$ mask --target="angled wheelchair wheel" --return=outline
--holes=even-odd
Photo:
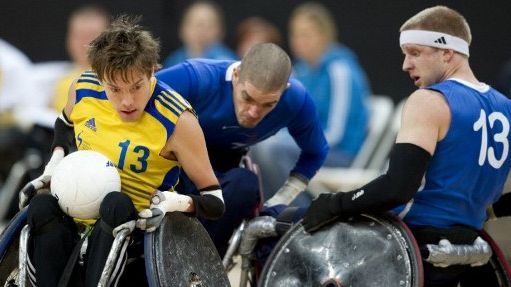
[[[150,233],[146,233],[144,240],[144,248],[146,272],[148,282],[150,287],[163,286],[230,286],[228,278],[226,274],[220,257],[209,235],[202,225],[196,218],[188,216],[178,212],[174,212],[166,215],[160,227],[154,232]]]
[[[22,229],[25,225],[27,220],[27,209],[25,208],[16,214],[11,220],[0,236],[0,284],[5,284],[0,286],[17,286],[15,285],[9,285],[10,283],[14,284],[14,275],[17,275],[18,270],[19,246],[19,236]]]
[[[419,287],[423,285],[423,281],[421,257],[414,238],[404,224],[395,217],[388,215],[358,215],[345,220],[338,220],[331,224],[312,234],[305,232],[301,224],[297,224],[282,237],[265,264],[258,286],[327,286],[331,287],[352,286],[400,286]]]
[[[511,269],[502,251],[491,237],[483,230],[481,233],[481,237],[489,243],[492,249],[493,253],[488,263],[485,265],[477,267],[472,267],[462,279],[461,283],[461,287],[491,286],[506,287],[511,287]]]

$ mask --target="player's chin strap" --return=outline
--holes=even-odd
[[[492,255],[492,249],[488,243],[480,237],[477,237],[472,245],[456,244],[451,244],[449,240],[443,239],[437,244],[426,244],[429,254],[425,260],[437,267],[447,267],[453,265],[463,265],[480,266],[487,263]]]

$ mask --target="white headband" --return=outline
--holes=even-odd
[[[422,45],[439,48],[447,49],[451,49],[466,55],[469,56],[469,44],[464,40],[458,37],[453,36],[445,33],[439,32],[420,30],[407,30],[400,33],[400,47],[404,44],[415,44]]]

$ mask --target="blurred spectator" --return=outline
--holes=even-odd
[[[365,138],[368,121],[367,99],[371,92],[366,76],[355,55],[348,47],[337,42],[337,30],[333,17],[325,7],[318,3],[311,2],[300,5],[292,12],[289,23],[290,49],[296,60],[293,68],[295,77],[300,80],[311,94],[315,101],[319,115],[330,149],[325,166],[344,167],[349,167]],[[282,133],[263,143],[252,152],[256,160],[261,166],[265,191],[273,190],[282,184],[287,177],[286,173],[298,157],[298,149],[287,133]]]
[[[30,71],[32,64],[28,57],[19,50],[4,40],[0,39],[0,159],[0,185],[10,170],[11,165],[22,156],[23,147],[25,143],[24,132],[19,122],[19,112],[27,101],[27,96],[35,94],[29,79]]]
[[[36,96],[33,96],[23,109],[22,116],[25,125],[30,126],[34,124],[40,127],[45,128],[51,133],[53,129],[53,125],[56,118],[63,108],[67,100],[68,90],[72,81],[79,76],[82,71],[89,69],[89,65],[87,61],[87,52],[89,43],[99,35],[101,31],[107,27],[109,20],[109,15],[103,7],[95,4],[87,4],[76,9],[69,14],[66,39],[66,49],[69,55],[71,62],[65,61],[53,61],[38,63],[32,66],[30,78],[37,91]]]
[[[262,18],[254,16],[244,19],[238,26],[236,30],[236,43],[237,47],[236,52],[241,59],[251,47],[256,44],[261,43],[265,43],[269,42],[282,46],[282,38],[281,34],[279,30],[276,26]]]
[[[32,64],[29,58],[22,52],[4,40],[0,39],[0,127],[4,127],[11,124],[15,121],[14,115],[15,109],[24,103],[24,95],[29,92],[26,81]]]
[[[180,30],[179,35],[184,47],[180,48],[167,57],[164,63],[164,67],[169,67],[190,58],[202,58],[230,60],[238,58],[234,52],[221,43],[224,36],[224,26],[223,13],[220,7],[216,3],[208,1],[197,1],[192,4],[186,9],[180,25]]]
[[[66,47],[72,63],[65,61],[55,61],[32,64],[23,56],[9,56],[10,61],[19,58],[29,73],[11,73],[11,79],[5,79],[5,83],[13,87],[9,93],[10,98],[9,105],[15,107],[14,118],[16,125],[7,129],[0,129],[0,156],[2,160],[0,170],[0,182],[7,177],[12,165],[26,154],[39,155],[43,164],[47,159],[48,151],[52,142],[53,134],[53,124],[66,103],[69,87],[73,79],[78,77],[81,71],[89,69],[87,54],[89,43],[97,37],[107,26],[109,22],[109,15],[103,7],[95,4],[87,4],[73,11],[69,16],[66,40]],[[27,170],[26,180],[40,174],[40,170]],[[5,107],[2,99],[3,90],[0,94],[1,110]],[[15,105],[10,103],[16,99],[20,99]],[[0,56],[4,56],[4,52],[0,52]],[[5,63],[1,59],[0,63]]]
[[[63,108],[67,100],[68,91],[72,81],[78,77],[85,70],[90,69],[90,65],[87,58],[87,53],[90,43],[109,25],[110,15],[104,7],[97,5],[87,5],[79,8],[70,14],[68,24],[68,28],[66,40],[66,48],[73,65],[72,71],[71,71],[57,82],[51,105],[53,109],[59,113]]]

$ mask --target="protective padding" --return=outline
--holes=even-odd
[[[393,217],[386,215],[375,216],[371,215],[360,215],[344,220],[338,220],[331,224],[312,234],[305,232],[301,224],[297,224],[283,236],[270,256],[263,270],[259,286],[382,286],[407,286],[420,287],[423,283],[421,257],[414,239],[401,221]]]
[[[144,245],[146,272],[148,280],[149,286],[230,286],[227,275],[224,270],[221,259],[212,241],[200,222],[196,218],[185,215],[179,212],[176,212],[167,214],[159,228],[154,232],[145,234]]]
[[[466,272],[462,278],[460,286],[463,287],[496,286],[501,287],[511,287],[511,269],[502,251],[491,237],[483,230],[480,234],[483,239],[489,243],[492,249],[493,253],[487,265],[470,268],[469,272]]]

